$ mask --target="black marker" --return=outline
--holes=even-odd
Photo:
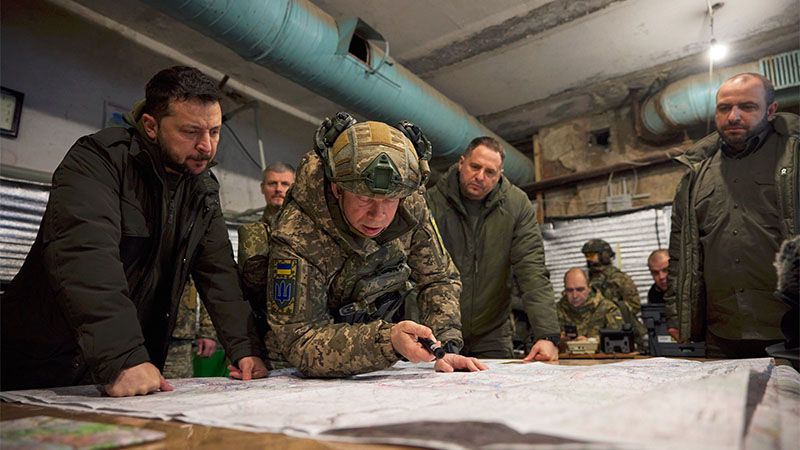
[[[417,341],[422,344],[424,348],[434,355],[436,359],[441,359],[445,356],[446,352],[439,344],[432,340],[427,338],[418,337]]]

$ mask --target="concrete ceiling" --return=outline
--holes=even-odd
[[[451,99],[460,104],[508,142],[525,142],[537,128],[571,117],[605,111],[664,82],[707,70],[706,52],[711,35],[706,0],[586,0],[582,1],[510,0],[402,0],[312,0],[320,8],[335,18],[357,16],[380,32],[390,44],[391,56]],[[78,0],[77,3],[218,69],[313,118],[328,115],[339,107],[306,89],[242,59],[229,50],[135,0]],[[714,13],[715,37],[730,46],[729,57],[722,65],[735,64],[800,47],[800,16],[797,0],[726,0]],[[73,0],[51,0],[60,5],[74,4]]]

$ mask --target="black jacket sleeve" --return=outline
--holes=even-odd
[[[50,286],[56,287],[56,303],[64,312],[71,327],[74,331],[85,362],[97,384],[113,382],[121,370],[149,360],[136,310],[129,296],[129,289],[120,256],[119,245],[121,237],[120,182],[123,168],[119,162],[112,161],[108,151],[92,137],[84,137],[74,145],[54,174],[48,210],[42,222],[44,262]]]

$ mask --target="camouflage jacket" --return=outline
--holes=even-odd
[[[599,337],[599,330],[604,328],[621,329],[624,323],[621,312],[615,303],[605,298],[601,293],[594,289],[592,291],[584,304],[576,308],[564,297],[558,302],[557,307],[558,320],[563,331],[565,324],[576,325],[578,336],[593,337]]]
[[[198,302],[198,295],[197,290],[191,278],[185,286],[178,309],[175,327],[172,334],[172,339],[186,339],[191,340],[197,338],[204,338],[217,339],[215,331],[209,315],[202,302]],[[199,321],[198,318],[198,307],[199,309]]]
[[[361,280],[385,272],[390,266],[404,261],[419,292],[417,299],[422,323],[432,329],[436,338],[444,342],[451,342],[459,348],[463,345],[458,300],[461,288],[458,273],[435,230],[422,195],[415,193],[402,201],[390,226],[374,240],[357,237],[347,229],[336,201],[332,199],[320,159],[310,152],[301,163],[296,181],[270,236],[270,265],[268,275],[268,347],[306,375],[320,377],[340,377],[386,368],[399,360],[389,339],[392,323],[382,320],[349,324],[336,319],[336,312],[353,301]]]
[[[237,229],[238,237],[237,262],[242,280],[247,288],[254,289],[263,289],[266,285],[266,276],[268,264],[268,238],[272,221],[281,209],[268,204],[265,208],[260,222],[248,223],[241,226]]]
[[[618,299],[622,300],[630,313],[633,319],[640,320],[641,314],[641,304],[639,294],[636,286],[632,279],[624,272],[620,270],[612,264],[602,266],[597,270],[590,271],[590,285],[598,290],[608,299]]]

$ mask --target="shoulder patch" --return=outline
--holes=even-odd
[[[295,313],[297,281],[297,259],[275,259],[271,260],[271,266],[272,284],[270,294],[270,301],[269,305],[270,313],[287,315]]]

